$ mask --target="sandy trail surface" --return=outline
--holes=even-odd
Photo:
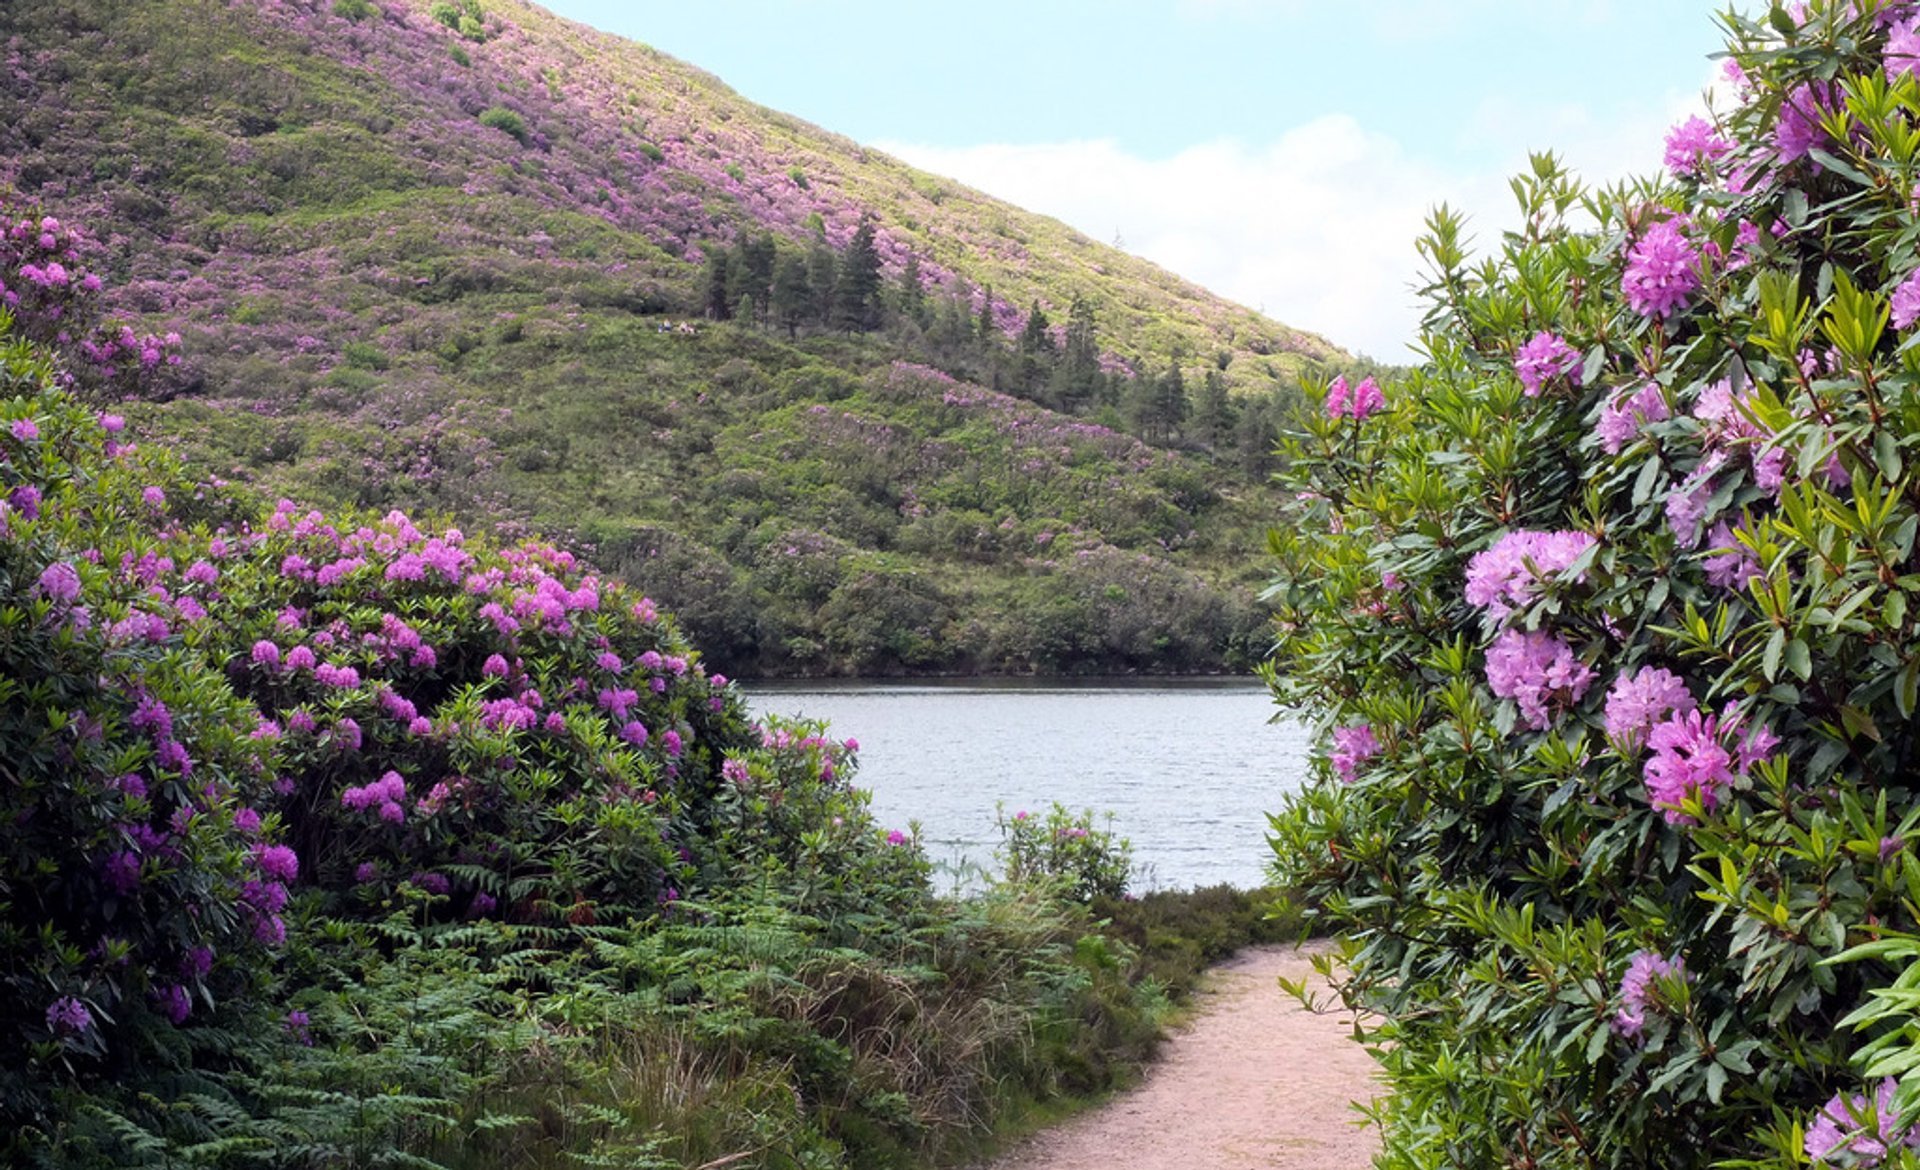
[[[1038,1134],[1009,1151],[986,1170],[1365,1170],[1378,1145],[1374,1131],[1360,1126],[1351,1102],[1368,1100],[1378,1091],[1372,1058],[1351,1038],[1351,1016],[1342,1010],[1312,1013],[1276,985],[1276,977],[1307,978],[1320,999],[1338,1005],[1310,965],[1311,948],[1282,947],[1251,948],[1213,971],[1190,1025],[1171,1037],[1139,1086],[1103,1105]]]

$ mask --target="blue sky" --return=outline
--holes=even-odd
[[[1419,310],[1407,289],[1418,270],[1412,244],[1426,209],[1442,200],[1470,211],[1484,235],[1507,225],[1506,179],[1533,149],[1555,149],[1595,181],[1655,168],[1665,127],[1699,108],[1721,42],[1711,5],[1659,0],[1116,0],[1110,3],[982,0],[957,5],[859,0],[681,0],[677,3],[547,0],[562,15],[644,42],[713,73],[744,95],[1125,246],[1218,292],[1376,357],[1402,361]]]

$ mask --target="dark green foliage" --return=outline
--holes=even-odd
[[[510,109],[499,106],[493,106],[481,112],[477,119],[481,125],[500,131],[524,145],[528,139],[528,132],[524,120],[520,114]]]
[[[1091,913],[1105,922],[1104,930],[1130,945],[1139,955],[1139,977],[1154,980],[1175,1003],[1186,1000],[1209,968],[1249,946],[1284,944],[1299,937],[1301,924],[1298,912],[1279,892],[1269,889],[1247,891],[1224,885],[1190,890],[1149,892],[1136,898],[1097,897],[1090,905]]]
[[[875,226],[871,217],[864,217],[848,244],[839,256],[834,279],[834,295],[831,322],[838,329],[853,332],[867,332],[879,325],[881,280],[879,256],[875,250],[874,237]]]

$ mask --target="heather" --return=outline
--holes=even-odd
[[[1393,1089],[1377,1110],[1387,1167],[1867,1166],[1912,1164],[1916,886],[1913,750],[1920,670],[1910,609],[1920,498],[1915,496],[1914,127],[1920,108],[1910,54],[1920,17],[1909,4],[1816,2],[1724,17],[1735,98],[1668,136],[1665,175],[1591,189],[1543,154],[1514,183],[1523,228],[1472,260],[1459,216],[1440,207],[1418,247],[1430,270],[1423,366],[1383,386],[1384,407],[1359,416],[1340,386],[1287,437],[1289,505],[1276,532],[1274,691],[1329,727],[1319,778],[1275,816],[1276,877],[1343,940],[1341,986]]]
[[[639,581],[682,620],[719,667],[736,674],[1213,671],[1250,660],[1261,640],[1255,603],[1274,423],[1298,404],[1301,373],[1347,366],[1345,355],[1112,250],[744,101],[695,69],[517,3],[445,5],[174,1],[156,7],[62,0],[1,11],[0,183],[90,229],[84,266],[107,277],[102,304],[144,339],[178,334],[177,364],[126,411],[132,425],[232,479],[317,506],[449,515],[459,525],[537,533]]]
[[[316,511],[201,476],[63,387],[77,356],[31,342],[0,312],[0,712],[10,833],[0,857],[0,1148],[18,1165],[684,1165],[747,1157],[764,1166],[904,1165],[965,1152],[1039,1102],[1112,1088],[1151,1050],[1166,1000],[1160,982],[1047,880],[1008,880],[965,902],[936,898],[914,833],[875,822],[854,779],[855,745],[814,726],[753,719],[736,685],[708,667],[659,605],[550,544],[418,524],[401,512]]]

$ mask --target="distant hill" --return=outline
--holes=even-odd
[[[222,473],[301,498],[442,511],[468,521],[541,529],[580,545],[679,612],[719,666],[746,673],[1216,669],[1261,641],[1255,609],[1266,445],[1304,370],[1349,365],[1346,354],[1070,230],[743,99],[698,69],[522,3],[407,0],[37,0],[0,6],[0,185],[93,228],[122,313],[181,332],[189,360],[170,400],[133,411],[138,422]]]

